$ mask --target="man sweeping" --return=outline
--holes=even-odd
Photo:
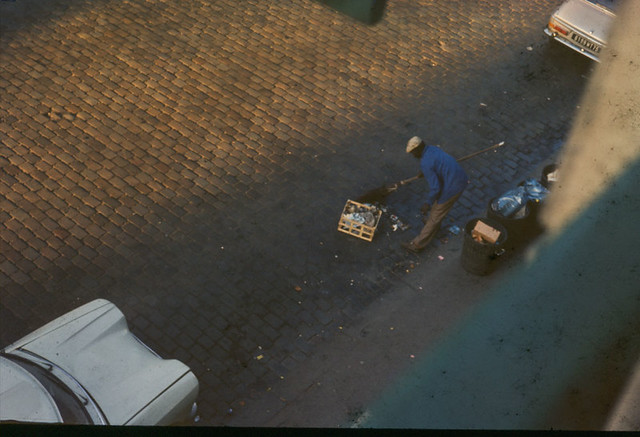
[[[422,139],[416,136],[408,141],[406,151],[420,161],[421,174],[426,180],[429,186],[429,191],[425,203],[421,208],[425,225],[419,234],[413,240],[400,244],[406,249],[412,252],[419,253],[424,249],[438,232],[442,222],[455,203],[459,198],[469,182],[468,177],[463,169],[454,158],[436,146],[426,146]]]

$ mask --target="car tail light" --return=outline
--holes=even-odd
[[[569,31],[565,28],[560,25],[557,21],[552,18],[551,18],[549,22],[548,26],[551,30],[564,35],[568,35]]]

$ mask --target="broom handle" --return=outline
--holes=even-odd
[[[423,177],[422,173],[420,173],[420,174],[407,179],[403,180],[398,183],[398,185],[404,185],[408,183],[412,182],[419,179]]]
[[[463,157],[457,159],[458,162],[464,161],[485,152],[495,149],[504,145],[504,141],[501,142],[496,144],[492,146],[486,148],[479,151],[477,151]]]

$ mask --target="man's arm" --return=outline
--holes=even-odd
[[[429,186],[429,191],[425,200],[429,205],[433,205],[439,197],[441,190],[441,184],[439,179],[437,175],[432,167],[424,168],[423,166],[422,172]]]

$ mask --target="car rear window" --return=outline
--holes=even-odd
[[[22,359],[8,355],[2,355],[19,365],[35,377],[39,381],[52,397],[58,407],[64,423],[75,424],[92,424],[91,418],[82,404],[66,386],[48,371],[34,364]]]
[[[619,2],[620,1],[614,0],[589,0],[590,2],[600,6],[602,6],[613,11],[615,10],[615,8]]]

